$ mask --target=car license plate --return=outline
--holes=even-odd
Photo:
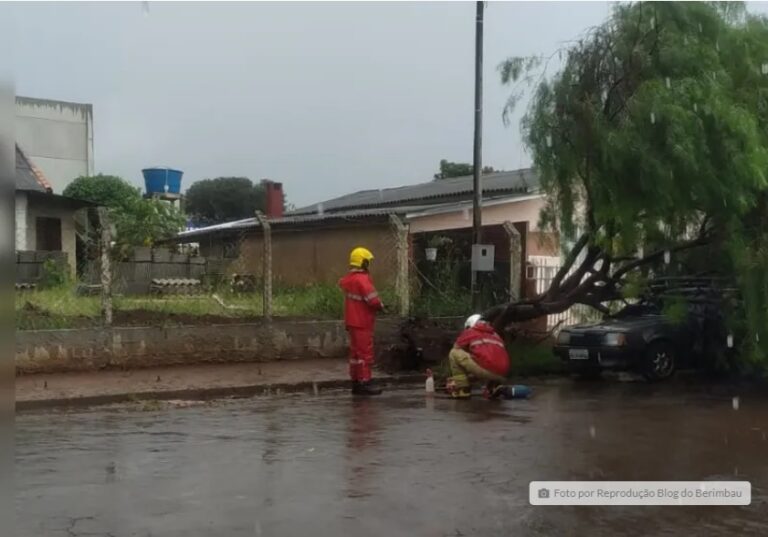
[[[572,360],[585,360],[589,359],[589,349],[569,349],[569,358]]]

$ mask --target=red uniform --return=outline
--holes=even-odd
[[[373,336],[376,312],[384,308],[368,272],[360,269],[353,269],[339,281],[339,285],[345,294],[344,313],[345,324],[349,334],[350,344],[349,369],[351,380],[358,382],[368,382],[371,378],[371,369],[374,359]]]
[[[491,325],[483,321],[479,321],[471,328],[465,329],[459,336],[455,343],[456,346],[471,354],[473,360],[481,367],[486,370],[501,376],[506,376],[509,370],[510,362],[503,340],[495,331]]]

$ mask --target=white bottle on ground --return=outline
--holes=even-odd
[[[425,390],[428,395],[435,393],[435,388],[433,374],[430,368],[426,370],[427,378],[425,384]]]

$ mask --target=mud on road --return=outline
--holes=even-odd
[[[711,394],[701,389],[641,384],[562,384],[538,387],[531,401],[489,402],[479,399],[466,402],[425,398],[421,392],[393,392],[373,400],[355,400],[345,394],[245,400],[147,412],[128,407],[58,412],[21,413],[17,418],[17,527],[20,536],[306,536],[367,535],[469,536],[496,535],[537,536],[568,535],[613,536],[701,535],[706,536],[768,536],[768,398],[754,395]],[[753,482],[752,507],[533,507],[528,504],[528,483],[532,480],[593,480],[672,480],[743,479]]]

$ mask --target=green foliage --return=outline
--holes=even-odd
[[[622,296],[625,300],[636,299],[640,297],[647,285],[647,278],[639,272],[632,272],[627,277],[626,282],[621,288]]]
[[[58,288],[65,286],[69,280],[69,267],[64,263],[51,259],[47,259],[43,262],[41,279],[39,283],[40,287],[45,289]]]
[[[194,317],[199,317],[201,321],[210,323],[213,316],[248,320],[261,319],[263,311],[263,301],[260,293],[241,295],[230,293],[226,286],[217,293],[227,307],[223,307],[208,294],[197,297],[183,296],[158,297],[146,296],[115,296],[113,301],[115,310],[115,322],[119,325],[125,314],[137,314],[141,321],[150,324],[164,324],[176,316],[182,316],[185,323],[194,322]],[[100,317],[100,296],[78,296],[70,285],[15,294],[16,326],[18,330],[51,329],[98,326]],[[337,285],[319,284],[301,287],[279,287],[274,290],[273,307],[275,316],[341,319],[343,312],[343,295]],[[392,311],[396,306],[394,289],[385,287],[378,289],[383,302]]]
[[[713,260],[726,260],[743,285],[752,354],[759,360],[768,361],[768,303],[765,249],[768,239],[768,18],[748,14],[742,4],[690,2],[616,4],[609,19],[564,51],[562,68],[552,77],[545,71],[533,76],[543,62],[538,58],[511,58],[501,66],[502,83],[536,83],[531,104],[521,124],[544,190],[550,195],[541,223],[558,228],[569,240],[585,229],[594,244],[614,256],[630,255],[642,247],[674,245],[705,226],[716,231],[721,240]],[[521,92],[515,85],[504,114],[511,113]]]
[[[250,179],[243,177],[220,177],[213,179],[206,179],[193,183],[186,193],[186,210],[193,219],[196,225],[210,225],[253,217],[256,210],[264,210],[266,201],[264,188],[260,185],[254,185]]]
[[[442,159],[439,165],[440,171],[434,175],[434,179],[438,180],[443,179],[468,176],[474,174],[474,165],[467,163],[462,163],[450,162],[445,159]],[[482,169],[482,174],[487,174],[495,172],[494,168],[489,166],[484,166]]]
[[[81,176],[72,181],[63,191],[63,195],[87,201],[110,208],[124,208],[141,198],[140,189],[132,185],[125,180],[116,176],[99,174],[94,176]]]
[[[666,299],[663,304],[662,313],[669,322],[673,324],[681,324],[686,320],[689,310],[688,304],[685,298],[673,296]]]
[[[185,221],[180,211],[170,204],[156,199],[145,199],[141,196],[140,189],[133,186],[125,180],[116,176],[99,174],[94,176],[84,176],[76,178],[64,191],[64,195],[92,202],[109,209],[109,216],[116,232],[114,239],[119,250],[123,251],[136,246],[150,246],[161,240],[166,239],[183,229]],[[97,224],[97,218],[92,214],[91,219]]]
[[[429,317],[461,316],[466,315],[471,308],[472,300],[470,292],[462,288],[455,287],[444,290],[424,289],[416,298],[413,305],[413,313],[418,317],[431,318]]]
[[[523,341],[515,341],[507,344],[507,350],[509,354],[511,364],[509,377],[524,376],[530,376],[560,374],[564,372],[565,368],[561,359],[553,353],[551,346],[545,343],[535,344]]]
[[[111,211],[111,217],[116,229],[116,242],[118,247],[123,250],[137,246],[152,246],[158,242],[171,237],[184,228],[185,220],[180,211],[169,203],[156,199],[144,199],[140,198],[132,201],[124,207]]]
[[[434,236],[430,241],[430,246],[439,248],[438,258],[436,262],[429,264],[429,270],[425,271],[421,288],[415,295],[413,303],[413,311],[415,315],[420,317],[463,316],[467,315],[472,303],[471,292],[460,284],[461,263],[455,256],[456,247],[448,237]]]
[[[340,318],[343,314],[343,296],[338,286],[318,284],[304,287],[288,287],[277,289],[275,295],[276,308],[279,314],[303,316],[308,315],[332,318]]]
[[[299,287],[281,287],[276,289],[274,293],[274,305],[275,311],[278,315],[301,316],[339,319],[343,316],[344,298],[342,293],[337,285],[325,284],[315,284]],[[397,306],[394,291],[387,287],[378,289],[381,300],[390,311]]]

